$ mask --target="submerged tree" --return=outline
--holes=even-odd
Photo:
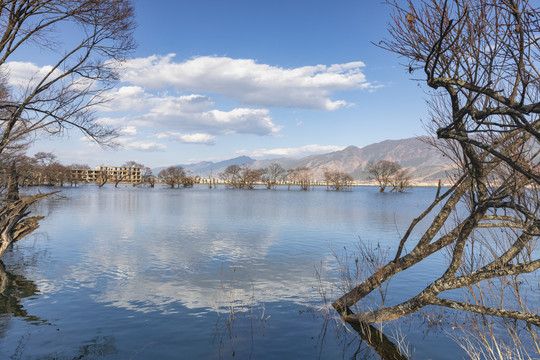
[[[336,171],[324,171],[325,180],[328,186],[329,186],[336,191],[346,190],[350,190],[353,180],[352,176],[350,174],[336,170]]]
[[[103,102],[103,94],[117,79],[117,70],[119,63],[135,45],[132,40],[133,22],[133,10],[130,0],[7,0],[0,3],[0,115],[1,119],[0,134],[0,154],[5,154],[30,139],[48,134],[63,134],[67,128],[79,128],[88,138],[103,145],[109,144],[116,135],[116,131],[95,121],[93,107]],[[38,195],[17,200],[3,199],[0,208],[0,258],[7,246],[37,228],[37,217],[26,218],[29,206],[44,196]],[[34,74],[29,73],[25,83],[11,83],[9,78],[10,60],[20,60],[19,50],[33,48],[55,57],[50,66]],[[61,42],[63,38],[57,35],[60,30],[71,35]],[[13,171],[9,181],[18,175]]]
[[[292,170],[289,177],[294,184],[299,185],[301,190],[309,190],[313,182],[313,171],[307,167],[299,167]]]
[[[239,165],[233,164],[234,165],[229,165],[221,174],[220,172],[220,177],[228,184],[236,188],[237,187],[239,186],[240,178],[241,167]]]
[[[263,171],[259,169],[252,169],[250,164],[244,164],[240,170],[239,175],[238,187],[245,189],[254,189],[255,184],[261,180],[261,176]]]
[[[275,188],[278,183],[283,180],[287,173],[283,167],[277,163],[272,163],[266,168],[261,170],[262,175],[261,179],[266,185],[267,189]]]
[[[395,178],[400,174],[401,170],[401,166],[396,162],[391,161],[387,160],[381,160],[376,162],[372,160],[367,163],[366,169],[369,174],[368,180],[375,180],[379,184],[380,192],[384,192],[387,187],[393,184]]]
[[[405,190],[411,186],[410,180],[410,176],[408,171],[404,169],[400,169],[396,173],[391,180],[391,185],[394,187],[389,191],[391,192],[396,191],[400,192],[404,192]]]
[[[540,234],[540,165],[540,78],[539,61],[540,11],[526,0],[438,0],[418,2],[410,0],[401,8],[402,3],[392,2],[395,10],[389,38],[379,45],[408,59],[408,71],[422,70],[426,83],[433,91],[430,123],[439,139],[436,143],[440,150],[452,158],[460,168],[460,175],[451,188],[444,192],[439,189],[432,204],[412,222],[409,229],[401,239],[393,259],[356,284],[332,305],[346,321],[357,324],[382,322],[396,319],[431,305],[460,310],[481,316],[484,322],[499,318],[523,327],[537,347],[540,317],[522,296],[528,283],[526,274],[536,271],[540,266],[537,244]],[[438,251],[449,253],[449,260],[441,275],[415,296],[397,305],[369,310],[360,303],[368,294],[387,285],[393,276],[414,266]],[[489,288],[498,284],[502,289],[496,302],[483,297]],[[411,233],[420,221],[429,222],[419,239],[412,237]],[[444,292],[461,289],[462,299],[446,296]],[[515,286],[522,292],[511,291]]]
[[[143,169],[142,176],[142,184],[146,184],[153,189],[156,181],[156,178],[153,173],[152,169],[150,167],[146,167]]]
[[[256,183],[261,180],[262,170],[258,170],[252,169],[250,164],[246,164],[241,167],[233,164],[227,167],[220,175],[224,180],[228,184],[235,188],[242,189],[253,189]]]
[[[186,176],[186,172],[182,166],[172,166],[162,170],[158,174],[158,179],[162,182],[168,185],[172,188],[176,185],[178,186],[183,183]]]

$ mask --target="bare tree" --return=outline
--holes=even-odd
[[[116,135],[116,131],[94,121],[93,106],[103,102],[103,94],[117,78],[116,70],[121,60],[135,46],[132,40],[133,20],[133,9],[129,0],[103,0],[99,1],[83,0],[5,0],[0,5],[0,79],[0,155],[34,137],[46,134],[62,134],[68,128],[78,128],[89,138],[103,145],[108,144]],[[10,202],[6,200],[1,207],[0,258],[10,243],[18,240],[37,227],[37,217],[27,218],[27,209],[34,202],[41,199],[44,195],[36,195]],[[9,86],[9,61],[16,59],[20,60],[19,51],[33,47],[35,50],[49,53],[56,58],[46,70],[32,75],[23,86]],[[70,32],[69,43],[62,43],[56,33],[61,30]]]
[[[194,184],[198,183],[200,181],[199,176],[194,176],[191,170],[187,170],[185,173],[185,175],[182,180],[182,183],[183,187],[188,188],[190,188],[194,186]]]
[[[219,175],[224,181],[224,182],[236,188],[239,188],[240,184],[240,177],[241,167],[235,164],[229,166]]]
[[[266,168],[261,170],[261,179],[266,185],[267,189],[275,188],[276,185],[282,180],[283,180],[287,173],[283,167],[277,163],[272,163]]]
[[[54,178],[54,175],[47,170],[49,166],[56,162],[56,156],[51,152],[39,152],[34,155],[35,166],[34,171],[35,172],[34,176],[37,181],[38,182],[34,184],[39,186],[47,184],[47,185],[51,185],[51,174]]]
[[[290,177],[293,182],[297,185],[299,185],[301,190],[309,190],[313,182],[313,171],[307,167],[299,167],[294,169],[291,173]]]
[[[38,177],[39,176],[38,165],[33,157],[29,157],[25,155],[10,154],[7,156],[0,155],[0,166],[2,177],[0,181],[1,186],[3,187],[7,185],[10,177],[12,175],[12,171],[16,171],[17,183],[21,186],[26,186],[37,185]],[[5,191],[1,191],[2,194]]]
[[[98,187],[101,188],[110,180],[110,176],[108,171],[107,171],[102,170],[98,172],[97,183],[98,183]]]
[[[346,190],[350,190],[353,180],[352,176],[350,174],[336,170],[332,171],[326,170],[324,174],[327,185],[336,191]]]
[[[143,171],[142,178],[142,183],[148,184],[153,189],[156,181],[156,177],[153,174],[153,172],[151,168],[147,167],[145,167]]]
[[[255,184],[261,180],[261,176],[263,171],[259,169],[256,170],[251,168],[251,165],[245,163],[240,170],[239,174],[239,178],[238,187],[245,189],[254,189]]]
[[[401,165],[395,162],[386,160],[381,160],[377,162],[370,160],[366,167],[367,172],[370,174],[368,179],[374,180],[378,183],[380,188],[380,192],[384,192],[387,186],[391,185],[394,179],[401,169]]]
[[[399,169],[394,175],[391,179],[391,185],[394,187],[389,191],[391,192],[396,191],[400,192],[404,192],[407,188],[411,186],[410,180],[410,176],[407,170],[403,169]]]
[[[393,259],[356,284],[332,305],[346,321],[357,324],[389,321],[417,311],[428,305],[460,310],[486,318],[498,318],[535,331],[529,332],[531,337],[538,336],[540,316],[511,291],[504,293],[505,301],[480,301],[465,296],[461,299],[445,296],[445,292],[460,289],[478,294],[478,288],[485,290],[499,282],[513,282],[521,289],[528,284],[526,275],[540,268],[537,244],[540,233],[540,167],[540,94],[538,86],[540,82],[539,61],[540,11],[526,0],[435,0],[422,2],[408,1],[402,8],[403,3],[392,2],[395,10],[389,39],[381,42],[379,46],[407,58],[409,72],[421,70],[426,83],[433,91],[430,121],[439,140],[435,142],[441,151],[450,156],[460,168],[459,177],[451,188],[444,192],[439,189],[432,204],[412,222],[404,236],[397,241],[398,247]],[[416,265],[437,252],[446,252],[451,256],[442,274],[415,296],[397,305],[367,310],[357,304],[373,291],[386,285],[393,276]],[[413,243],[410,234],[421,221],[429,222],[421,236]]]
[[[246,164],[241,167],[233,164],[227,167],[224,172],[220,174],[221,178],[232,187],[240,189],[253,189],[256,183],[260,181],[264,170],[259,169],[257,170],[252,169],[250,164]]]
[[[158,174],[158,179],[162,182],[166,183],[168,185],[172,188],[176,185],[178,186],[183,183],[186,176],[186,173],[182,166],[173,166],[162,170]]]
[[[56,162],[57,157],[51,152],[39,152],[34,155],[34,158],[37,164],[42,167],[46,167]]]
[[[57,162],[53,162],[52,164],[48,165],[45,169],[45,175],[47,182],[49,186],[54,186],[58,185],[60,186],[64,186],[64,183],[68,181],[70,176],[70,171],[68,168]]]

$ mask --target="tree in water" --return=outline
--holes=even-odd
[[[131,2],[127,0],[103,0],[99,1],[81,0],[49,0],[45,1],[31,0],[9,0],[2,2],[0,16],[0,102],[1,125],[0,130],[0,154],[10,162],[8,155],[16,148],[36,137],[51,134],[60,135],[70,128],[80,129],[85,136],[102,145],[108,145],[117,135],[117,131],[95,121],[93,106],[104,102],[103,94],[118,80],[117,70],[122,60],[135,47],[132,39],[134,11]],[[28,218],[28,206],[47,195],[40,194],[15,200],[4,197],[0,205],[0,258],[11,243],[20,239],[36,228],[39,217]],[[21,87],[9,83],[9,67],[12,60],[20,60],[19,52],[29,47],[57,57],[44,72],[35,73]],[[57,31],[70,31],[69,44],[62,43]]]
[[[540,317],[531,305],[536,289],[527,292],[528,274],[536,271],[540,266],[537,243],[540,235],[540,165],[540,93],[537,88],[540,80],[538,39],[540,35],[540,11],[526,0],[438,0],[417,2],[412,0],[405,3],[392,1],[395,10],[389,30],[390,38],[379,43],[381,47],[407,58],[409,72],[420,71],[432,93],[430,125],[439,140],[433,139],[433,143],[456,163],[460,172],[452,187],[443,192],[440,187],[431,205],[413,221],[404,236],[397,240],[398,247],[392,259],[352,286],[333,306],[347,322],[357,324],[386,322],[414,313],[427,306],[455,309],[479,318],[477,324],[489,324],[499,319],[520,333],[520,339],[529,338],[529,347],[524,349],[538,354]],[[392,277],[420,263],[430,255],[441,252],[449,254],[448,262],[440,275],[414,297],[393,306],[369,309],[358,304],[370,293],[387,285]],[[427,222],[425,231],[417,238],[410,235],[421,221]],[[454,296],[445,296],[447,291],[453,291]]]
[[[158,174],[158,179],[162,182],[168,185],[172,188],[176,185],[178,186],[183,183],[186,176],[186,172],[182,166],[172,166],[162,170]]]
[[[261,177],[262,181],[266,184],[266,188],[269,189],[275,188],[278,183],[284,179],[287,173],[283,167],[277,163],[272,163],[266,168],[261,170],[262,175]]]
[[[336,171],[325,171],[324,174],[327,185],[335,191],[350,190],[352,185],[353,179],[351,175],[347,173],[335,170]]]
[[[305,191],[309,190],[313,182],[313,171],[307,167],[299,167],[291,170],[290,178],[294,184],[299,185],[301,190]]]
[[[375,180],[379,185],[380,192],[384,192],[387,187],[393,184],[394,180],[398,177],[401,172],[401,166],[396,162],[391,161],[387,160],[381,160],[376,162],[372,160],[367,163],[366,169],[369,174],[368,180]]]
[[[229,185],[235,188],[239,188],[240,186],[240,178],[241,168],[239,165],[233,164],[227,167],[221,174],[220,172],[220,177]]]

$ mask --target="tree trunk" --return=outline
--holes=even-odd
[[[18,176],[16,169],[16,166],[14,161],[10,167],[9,171],[7,195],[7,202],[19,200]]]
[[[37,216],[27,217],[31,212],[27,210],[31,205],[38,201],[57,192],[51,192],[53,193],[42,194],[38,194],[21,198],[16,200],[7,201],[0,209],[0,260],[9,246],[9,245],[21,239],[35,230],[39,227],[39,221],[45,217],[43,216]]]

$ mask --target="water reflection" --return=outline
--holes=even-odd
[[[58,353],[73,357],[102,347],[104,358],[169,358],[181,351],[185,358],[362,358],[374,355],[332,315],[329,319],[320,315],[321,302],[320,289],[328,291],[328,299],[334,299],[333,282],[339,273],[332,249],[354,248],[359,235],[365,240],[393,246],[392,242],[431,197],[430,190],[420,191],[418,195],[382,196],[374,189],[359,189],[349,193],[318,191],[243,191],[203,188],[181,189],[94,188],[90,187],[62,190],[67,199],[56,198],[41,202],[35,212],[50,214],[40,229],[49,235],[37,241],[25,240],[17,244],[17,254],[7,258],[14,264],[24,261],[25,253],[48,253],[24,272],[41,292],[30,302],[36,314],[54,320],[54,324],[39,332],[31,329],[25,354],[32,359]],[[25,331],[20,324],[9,320],[14,331],[0,342],[0,352],[14,341]],[[423,286],[430,273],[426,272],[416,277]],[[403,286],[409,290],[415,286],[407,283]],[[314,264],[321,275],[317,279]]]
[[[20,275],[13,274],[7,271],[2,261],[0,261],[0,338],[5,334],[5,330],[11,316],[19,317],[35,325],[48,323],[47,321],[35,316],[29,314],[22,304],[22,299],[37,295],[39,292],[35,283]]]

